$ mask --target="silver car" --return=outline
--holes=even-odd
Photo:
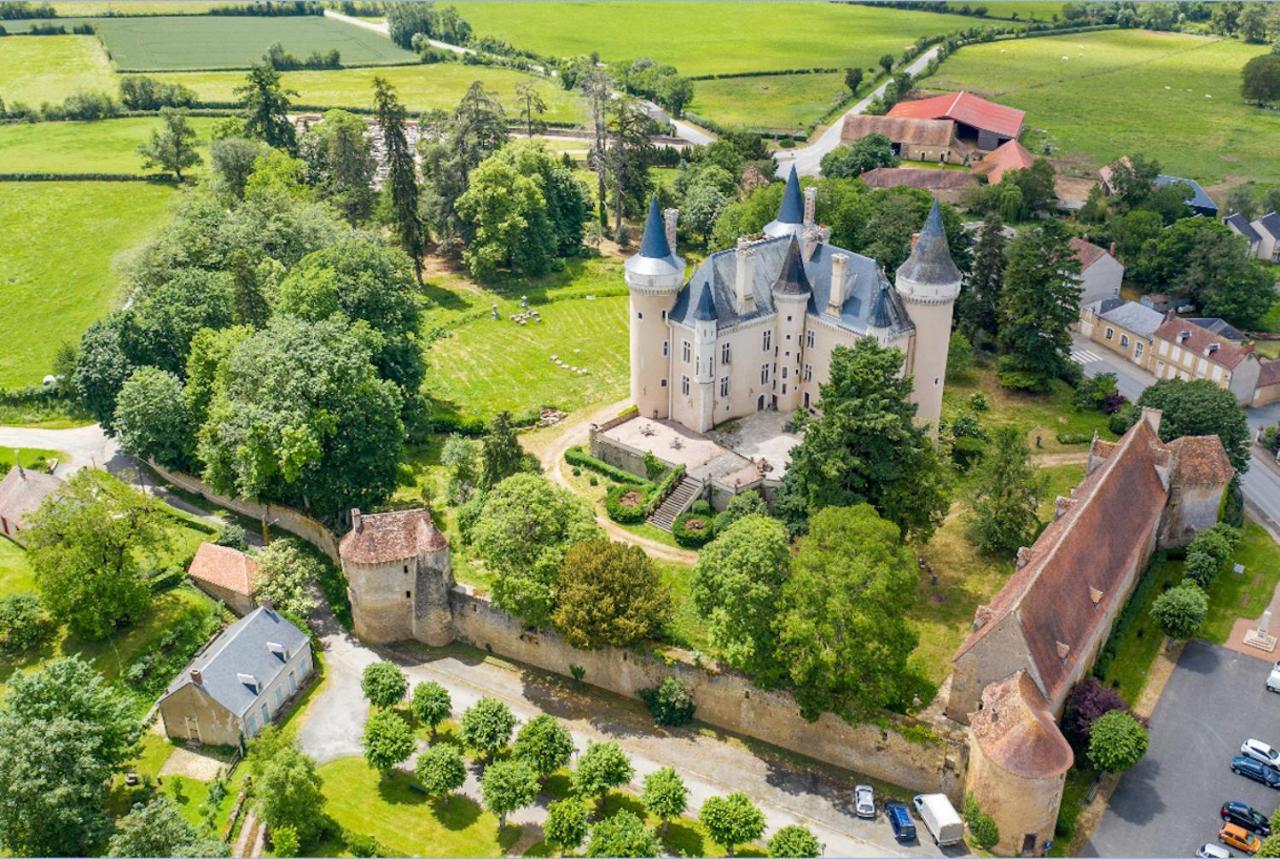
[[[856,786],[854,790],[855,810],[858,817],[866,819],[873,819],[876,815],[874,795],[873,788],[868,785],[862,784]]]
[[[1266,683],[1266,687],[1268,691],[1280,693],[1280,661],[1277,661],[1270,672]]]
[[[1256,739],[1251,738],[1244,741],[1240,748],[1241,754],[1273,768],[1280,769],[1280,752],[1266,743]]]
[[[1206,843],[1198,848],[1195,855],[1201,859],[1233,859],[1233,854],[1225,848],[1215,843]]]

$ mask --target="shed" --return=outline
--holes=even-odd
[[[28,516],[40,507],[44,500],[64,483],[59,477],[14,465],[0,482],[0,534],[21,545],[25,545],[25,538],[20,532],[26,528]]]

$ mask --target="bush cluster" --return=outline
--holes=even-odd
[[[654,719],[659,725],[676,726],[685,724],[692,720],[696,708],[691,690],[674,677],[668,676],[658,686],[640,690],[638,694],[645,703]]]
[[[689,510],[676,518],[673,523],[672,530],[673,537],[679,545],[689,548],[699,548],[711,540],[714,535],[713,519],[710,515]]]
[[[622,524],[637,524],[644,521],[646,514],[648,496],[643,488],[628,484],[619,484],[610,488],[606,495],[605,502],[607,512],[611,519]]]
[[[620,468],[612,465],[587,453],[577,444],[567,449],[565,453],[565,459],[569,464],[586,468],[597,472],[619,483],[627,484],[635,486],[647,486],[648,481]]]

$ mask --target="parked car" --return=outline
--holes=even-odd
[[[938,846],[944,847],[964,842],[964,824],[948,798],[942,793],[915,795],[912,801],[917,815],[923,822]]]
[[[1280,752],[1268,744],[1256,739],[1250,738],[1243,742],[1240,749],[1241,754],[1274,768],[1280,768]]]
[[[866,819],[874,819],[876,814],[873,788],[868,785],[857,785],[854,790],[855,810],[858,817]]]
[[[1266,687],[1268,691],[1280,693],[1280,661],[1276,661],[1270,673],[1266,682]]]
[[[885,815],[893,831],[895,839],[900,843],[909,843],[917,839],[917,831],[907,806],[899,802],[885,802],[883,807]]]
[[[1251,758],[1240,756],[1232,758],[1231,767],[1232,771],[1245,777],[1275,789],[1280,789],[1280,772],[1273,768]]]
[[[1198,848],[1195,855],[1200,859],[1234,859],[1234,854],[1225,848],[1213,843],[1205,843]]]
[[[1228,801],[1221,806],[1220,816],[1223,821],[1236,824],[1265,838],[1271,835],[1272,828],[1267,817],[1246,803],[1238,801]]]
[[[1222,826],[1218,837],[1221,842],[1249,854],[1256,853],[1261,845],[1261,840],[1254,834],[1232,823],[1227,823]]]

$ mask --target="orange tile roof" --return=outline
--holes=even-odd
[[[1280,359],[1273,360],[1260,360],[1261,368],[1258,381],[1258,387],[1280,383]]]
[[[974,184],[975,180],[969,173],[961,171],[918,168],[901,168],[879,167],[862,173],[859,178],[872,188],[887,188],[903,186],[928,190],[955,190]]]
[[[1168,446],[1173,453],[1176,465],[1176,479],[1179,485],[1206,486],[1220,486],[1230,482],[1235,472],[1217,435],[1180,437],[1170,442]]]
[[[1041,692],[1024,669],[1003,680],[989,685],[983,691],[981,709],[970,717],[971,730],[980,747],[990,760],[1015,775],[1034,779],[1054,777],[1068,771],[1075,760],[1072,750],[1060,731]]]
[[[200,545],[187,571],[192,578],[220,587],[235,593],[251,596],[255,585],[259,569],[258,561],[246,554],[233,548],[206,542]]]
[[[427,508],[372,514],[364,514],[353,510],[353,528],[342,538],[339,548],[340,556],[345,560],[363,564],[378,564],[402,561],[418,555],[420,551],[437,551],[448,547],[448,541],[435,526]]]
[[[1017,138],[1022,131],[1025,113],[1020,110],[995,103],[966,92],[958,92],[913,101],[899,102],[889,111],[888,116],[924,119],[948,119],[997,134],[1004,137]]]
[[[1082,272],[1109,252],[1105,249],[1081,238],[1074,237],[1069,240],[1069,244],[1080,263]]]
[[[986,176],[991,184],[999,183],[1008,170],[1029,168],[1034,162],[1034,156],[1016,139],[1010,139],[998,147],[980,161],[973,169],[974,174]]]
[[[936,146],[946,147],[953,143],[955,134],[954,122],[947,120],[928,120],[900,117],[869,115],[850,115],[845,118],[842,128],[841,137],[843,141],[854,141],[875,133],[882,134],[892,142],[913,145]]]
[[[1174,317],[1162,324],[1155,334],[1156,339],[1162,339],[1195,353],[1210,362],[1231,370],[1236,367],[1253,353],[1254,345],[1241,346],[1187,319]],[[1210,346],[1216,344],[1217,348],[1213,352],[1209,351]],[[1179,339],[1182,334],[1187,334],[1185,339]]]

